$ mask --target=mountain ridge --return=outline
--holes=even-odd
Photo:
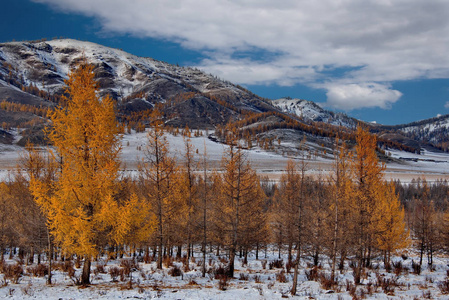
[[[93,64],[95,75],[101,96],[108,94],[117,101],[121,117],[129,123],[129,115],[136,114],[151,109],[156,105],[162,105],[169,126],[212,129],[230,122],[235,122],[253,114],[268,113],[288,114],[296,122],[319,127],[323,130],[332,131],[340,127],[351,131],[361,122],[373,132],[382,133],[388,132],[392,140],[400,141],[406,138],[417,141],[408,143],[418,147],[427,143],[424,132],[430,133],[431,129],[438,128],[438,134],[429,142],[438,147],[447,147],[448,136],[441,126],[424,125],[412,126],[395,127],[376,124],[369,124],[343,114],[325,110],[312,101],[284,98],[271,101],[261,97],[242,87],[220,79],[213,75],[207,74],[196,68],[176,66],[147,57],[139,57],[118,49],[111,48],[93,43],[67,39],[59,39],[48,41],[0,43],[0,83],[0,101],[14,101],[30,105],[51,107],[59,96],[63,94],[65,87],[64,82],[70,70],[83,60]],[[423,131],[421,126],[427,126],[429,130]],[[146,122],[143,117],[140,122]]]

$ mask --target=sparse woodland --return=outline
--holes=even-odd
[[[61,100],[62,106],[48,111],[52,126],[45,131],[54,148],[49,153],[28,144],[22,156],[17,172],[7,181],[0,183],[0,268],[4,285],[38,269],[34,276],[46,276],[48,284],[52,284],[52,272],[63,269],[78,285],[90,285],[93,269],[99,273],[99,261],[124,259],[121,267],[110,266],[108,271],[113,281],[120,277],[132,285],[131,269],[138,269],[138,264],[156,263],[156,269],[170,268],[169,274],[175,276],[188,271],[196,260],[203,276],[212,276],[222,288],[237,276],[235,262],[240,259],[243,266],[248,264],[248,254],[266,265],[266,254],[268,250],[277,252],[277,260],[269,262],[270,268],[280,268],[276,277],[281,283],[290,273],[290,294],[296,295],[301,273],[335,291],[347,290],[355,298],[362,297],[356,287],[366,281],[367,270],[381,264],[388,273],[400,267],[392,259],[395,255],[406,257],[411,250],[419,253],[419,260],[413,262],[413,272],[419,274],[426,264],[431,268],[434,256],[446,253],[449,248],[448,182],[427,183],[423,178],[404,186],[399,182],[386,182],[382,174],[384,167],[376,155],[377,139],[362,128],[357,129],[355,151],[350,151],[343,142],[336,141],[334,169],[331,175],[308,176],[307,160],[300,158],[289,161],[279,182],[272,182],[256,175],[240,146],[240,134],[236,127],[220,128],[220,136],[229,146],[222,160],[221,170],[208,171],[207,155],[199,156],[192,147],[190,130],[184,130],[184,158],[179,161],[170,154],[162,117],[156,108],[151,113],[144,159],[140,162],[138,176],[130,177],[120,172],[120,126],[116,120],[113,101],[109,98],[98,99],[91,65],[83,64],[71,74],[67,84],[67,96]],[[349,271],[353,272],[351,281],[339,282],[339,275]],[[449,292],[447,279],[442,284],[441,293]],[[173,259],[183,262],[183,270],[173,263]],[[306,270],[302,262],[306,259],[309,263]],[[217,259],[221,264],[212,264],[211,259]],[[387,284],[379,278],[377,285]],[[239,270],[240,280],[246,276]],[[16,263],[6,262],[16,258]]]

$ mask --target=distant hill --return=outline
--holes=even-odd
[[[273,104],[284,112],[296,115],[308,121],[321,122],[330,124],[338,126],[342,126],[350,128],[355,128],[360,121],[356,119],[350,117],[345,114],[341,113],[337,113],[324,109],[320,106],[314,102],[302,99],[281,98],[272,101]]]
[[[94,65],[95,78],[97,79],[100,95],[109,94],[117,102],[118,117],[125,125],[136,129],[145,127],[148,122],[148,111],[157,105],[164,112],[166,125],[174,128],[188,126],[194,129],[216,129],[215,140],[225,142],[222,134],[227,123],[232,123],[240,129],[241,137],[249,148],[256,146],[280,152],[288,151],[283,145],[289,144],[296,150],[303,140],[311,141],[306,145],[318,152],[324,145],[331,146],[335,137],[354,142],[353,132],[359,121],[344,114],[325,110],[315,103],[307,100],[285,98],[272,101],[261,97],[242,87],[223,80],[194,68],[176,66],[149,58],[135,56],[118,49],[110,48],[93,43],[67,39],[48,41],[0,43],[0,119],[6,134],[9,127],[27,128],[22,133],[22,145],[27,139],[39,143],[46,143],[41,130],[47,124],[46,111],[57,104],[65,88],[64,82],[71,70],[84,60]],[[447,118],[442,117],[400,126],[385,126],[365,123],[372,131],[378,133],[380,147],[393,147],[418,153],[421,147],[434,147],[447,148]],[[5,136],[0,142],[11,143],[13,139]]]

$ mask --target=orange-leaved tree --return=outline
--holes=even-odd
[[[255,244],[253,239],[257,237],[260,238],[266,227],[266,219],[262,210],[264,197],[263,192],[260,186],[260,181],[240,146],[237,136],[236,128],[231,128],[228,134],[227,140],[230,146],[225,152],[222,161],[222,166],[223,172],[216,177],[216,183],[219,193],[216,200],[216,213],[218,217],[215,221],[217,227],[224,231],[225,242],[229,245],[229,264],[227,272],[229,277],[234,277],[234,269],[235,257],[238,247],[245,249],[249,248],[251,242]]]
[[[405,216],[404,210],[401,205],[393,183],[384,183],[382,187],[378,191],[379,195],[379,199],[376,212],[378,219],[376,222],[377,227],[376,231],[377,245],[378,249],[383,251],[385,264],[390,263],[391,253],[396,250],[407,247],[409,243],[409,234],[405,227],[404,215]]]
[[[54,156],[60,164],[60,174],[51,185],[53,192],[48,194],[48,185],[36,178],[31,178],[30,188],[37,202],[46,213],[48,218],[48,225],[52,235],[65,253],[74,254],[85,260],[79,284],[89,284],[91,259],[98,253],[99,243],[106,241],[121,243],[133,225],[130,219],[122,220],[122,217],[129,215],[122,210],[131,210],[136,203],[136,198],[128,199],[116,199],[119,166],[120,164],[119,155],[121,150],[118,125],[116,119],[113,100],[109,97],[99,99],[92,65],[83,62],[69,75],[63,105],[49,112],[49,117],[53,125],[45,131],[55,150]]]

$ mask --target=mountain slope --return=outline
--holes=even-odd
[[[269,102],[242,88],[193,68],[176,66],[149,58],[138,57],[120,50],[91,43],[67,39],[42,42],[16,42],[0,44],[0,79],[19,87],[35,88],[49,95],[61,95],[64,90],[64,82],[70,70],[83,60],[93,64],[101,95],[109,94],[128,110],[133,111],[145,110],[152,107],[157,103],[165,103],[187,93],[194,93],[195,97],[190,97],[190,108],[198,109],[192,114],[203,121],[196,120],[193,124],[179,118],[173,125],[180,126],[185,125],[212,126],[219,122],[226,122],[238,115],[240,110],[244,111],[261,112],[275,109]],[[173,100],[170,106],[171,111],[185,111],[185,106],[177,107],[179,103]],[[5,99],[5,92],[0,91],[0,99]],[[207,117],[205,113],[208,108],[213,108]]]
[[[342,113],[337,113],[323,109],[322,107],[315,103],[311,101],[300,99],[282,98],[271,101],[273,104],[284,112],[299,116],[301,118],[307,121],[321,122],[330,124],[338,126],[342,126],[350,128],[355,128],[359,121],[346,115]]]
[[[148,120],[148,111],[157,105],[166,117],[166,124],[175,127],[205,128],[222,130],[224,125],[230,122],[239,125],[250,145],[256,142],[264,147],[276,148],[276,140],[293,141],[296,146],[305,137],[318,145],[332,145],[335,134],[353,141],[353,130],[360,121],[343,114],[325,110],[311,101],[285,98],[272,101],[264,99],[241,87],[194,68],[176,66],[149,58],[135,56],[126,52],[92,43],[68,39],[28,42],[14,42],[0,44],[0,113],[3,128],[14,127],[29,128],[23,134],[26,139],[33,137],[36,142],[43,141],[41,130],[46,123],[46,110],[57,104],[65,88],[64,81],[72,69],[83,60],[94,65],[94,70],[101,97],[109,93],[117,102],[118,116],[121,122],[129,128],[144,128]],[[408,151],[417,151],[428,144],[424,136],[433,135],[429,140],[432,144],[447,147],[447,126],[443,127],[444,119],[428,120],[428,125],[419,123],[394,127],[368,124],[371,130],[379,133],[381,145],[385,147],[400,147],[404,144]],[[291,134],[293,129],[298,134]]]
[[[408,124],[404,124],[393,126],[389,126],[381,125],[380,127],[381,129],[396,132],[400,132],[409,139],[425,143],[429,143],[438,148],[446,151],[449,147],[449,115],[444,115],[437,117],[419,121],[413,122]]]

